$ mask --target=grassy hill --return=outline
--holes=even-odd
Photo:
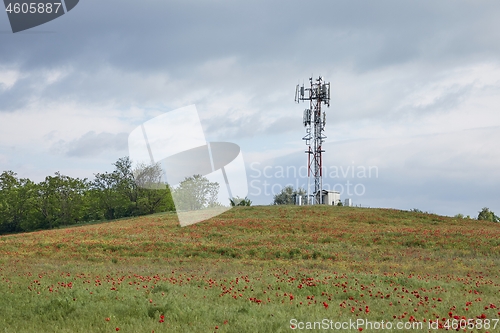
[[[182,228],[178,224],[175,214],[163,214],[105,223],[0,237],[0,293],[4,296],[1,301],[0,326],[7,332],[109,332],[118,330],[125,332],[281,332],[316,326],[320,331],[350,320],[361,324],[342,331],[370,331],[369,323],[391,322],[392,328],[383,331],[395,331],[398,323],[429,331],[439,324],[428,322],[438,319],[442,329],[460,324],[469,331],[494,331],[500,329],[500,224],[395,210],[318,206],[257,206],[235,208],[208,221]]]

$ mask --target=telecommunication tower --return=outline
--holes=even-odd
[[[303,117],[303,122],[307,134],[303,137],[309,149],[305,151],[308,156],[308,185],[307,192],[309,204],[322,204],[322,190],[323,186],[322,177],[322,153],[326,151],[321,149],[325,138],[324,132],[326,121],[326,113],[320,109],[323,103],[328,107],[330,106],[330,83],[324,81],[321,76],[317,79],[310,78],[310,87],[296,85],[295,100],[298,104],[301,101],[310,101],[310,107],[304,110]],[[310,193],[310,179],[314,177],[314,191],[312,195]]]

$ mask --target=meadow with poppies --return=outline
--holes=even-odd
[[[0,236],[0,325],[2,332],[278,332],[311,331],[308,327],[321,323],[316,331],[336,331],[334,323],[360,320],[381,323],[420,323],[423,331],[500,332],[500,224],[487,221],[453,218],[424,213],[385,209],[321,206],[257,206],[235,208],[209,220],[181,228],[174,213],[163,213],[101,223],[80,225],[57,229]],[[376,331],[368,326],[339,328],[343,331]],[[403,331],[385,326],[384,332]]]

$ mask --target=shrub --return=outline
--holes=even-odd
[[[477,220],[483,220],[495,222],[500,222],[500,217],[496,216],[494,212],[490,211],[489,208],[485,207],[479,212]]]

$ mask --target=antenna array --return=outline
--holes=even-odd
[[[326,123],[326,114],[321,109],[322,104],[330,107],[330,83],[324,81],[321,76],[313,81],[312,76],[310,79],[310,87],[306,87],[297,85],[295,93],[295,100],[298,104],[301,101],[310,101],[310,107],[304,110],[303,117],[303,124],[306,129],[306,135],[303,137],[309,149],[305,151],[308,156],[308,186],[307,190],[308,198],[308,204],[322,204],[322,190],[323,186],[322,177],[322,153],[326,151],[321,149],[325,138],[324,131]],[[310,194],[310,179],[314,177],[314,193]]]

